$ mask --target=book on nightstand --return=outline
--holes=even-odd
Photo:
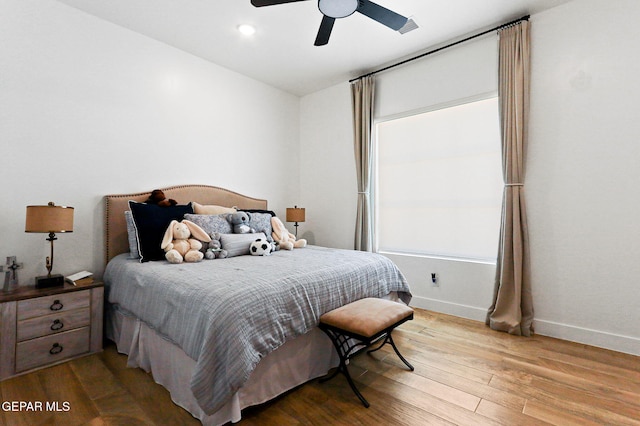
[[[80,271],[82,272],[75,273],[66,277],[65,280],[74,286],[79,285],[83,285],[90,284],[94,281],[93,274],[87,271]]]

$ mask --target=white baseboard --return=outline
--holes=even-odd
[[[413,296],[410,305],[419,308],[456,316],[468,319],[484,322],[487,314],[487,308],[481,308],[444,301],[417,296]]]
[[[614,334],[597,330],[583,328],[570,325],[557,323],[550,321],[534,319],[534,329],[536,334],[557,338],[607,349],[630,354],[640,356],[640,339],[633,337]]]
[[[590,329],[538,319],[534,319],[534,329],[536,334],[594,346],[634,355],[640,356],[640,339],[634,337],[626,336]],[[410,305],[414,307],[474,320],[484,322],[488,308],[481,308],[417,296],[413,296]]]

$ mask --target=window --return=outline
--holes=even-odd
[[[497,96],[405,117],[379,121],[376,125],[377,150],[376,209],[376,227],[378,251],[495,261],[498,246],[503,186],[501,167],[501,149]]]

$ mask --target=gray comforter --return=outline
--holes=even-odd
[[[209,415],[220,408],[247,380],[260,359],[287,341],[307,332],[318,324],[321,315],[340,306],[365,297],[382,297],[395,290],[406,304],[412,298],[406,280],[394,264],[386,257],[376,254],[311,246],[304,249],[277,252],[270,256],[241,256],[227,259],[205,260],[199,263],[173,264],[164,261],[141,263],[123,254],[116,257],[107,266],[104,277],[109,301],[126,314],[132,314],[180,347],[197,362],[191,382],[192,391],[202,409]]]

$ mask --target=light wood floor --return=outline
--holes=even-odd
[[[520,338],[489,330],[481,323],[416,309],[415,320],[404,324],[393,333],[401,351],[417,369],[413,373],[406,370],[388,346],[372,355],[361,354],[351,362],[350,369],[361,391],[371,404],[369,410],[363,407],[340,375],[326,383],[310,382],[264,405],[245,410],[243,425],[293,425],[297,424],[382,425],[532,425],[545,424],[568,425],[640,425],[640,358],[601,349],[544,337]],[[5,425],[177,425],[195,425],[200,424],[183,410],[172,404],[167,392],[141,370],[126,368],[126,358],[109,345],[102,354],[89,356],[0,383],[1,401],[68,401],[70,411],[57,413],[33,412],[16,413],[0,411],[0,424]]]

